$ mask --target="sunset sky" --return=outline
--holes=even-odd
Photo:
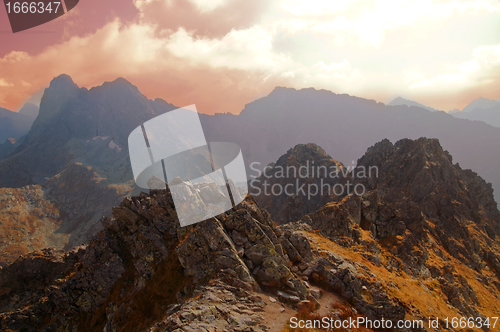
[[[0,107],[16,110],[30,97],[46,87],[52,78],[62,73],[70,75],[77,85],[89,88],[123,76],[135,85],[149,98],[159,97],[178,106],[196,104],[199,111],[205,113],[224,112],[239,113],[245,104],[268,94],[276,86],[301,88],[314,87],[376,100],[386,103],[398,95],[442,110],[461,109],[478,96],[497,100],[500,96],[500,2],[496,0],[362,0],[356,1],[306,0],[80,0],[80,4],[67,14],[51,22],[23,32],[12,34],[4,7],[0,8]]]

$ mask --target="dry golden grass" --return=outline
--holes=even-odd
[[[303,232],[312,243],[313,247],[338,254],[348,261],[352,262],[358,262],[366,266],[376,277],[371,276],[362,269],[358,269],[361,275],[371,282],[381,281],[384,289],[389,297],[397,299],[408,307],[412,309],[412,313],[408,314],[406,319],[412,319],[433,317],[442,319],[462,316],[457,309],[449,305],[438,281],[432,278],[422,280],[411,277],[402,271],[394,272],[389,272],[385,267],[376,265],[364,257],[361,250],[357,252],[349,248],[345,248],[315,232]],[[488,285],[477,280],[476,272],[449,255],[443,250],[447,259],[446,262],[431,251],[428,264],[440,267],[450,263],[456,268],[456,274],[463,276],[474,290],[479,300],[479,305],[475,308],[486,317],[500,317],[500,310],[499,291],[492,285]],[[493,272],[484,269],[483,275],[495,277]],[[383,262],[384,256],[394,258],[390,253],[382,252]]]
[[[40,186],[32,186],[24,188],[16,189],[6,188],[0,189],[0,262],[11,263],[21,255],[24,255],[34,250],[50,247],[55,247],[62,248],[68,241],[69,235],[55,232],[60,227],[60,221],[54,219],[49,216],[58,216],[59,212],[54,205],[54,204],[44,199],[43,192]]]

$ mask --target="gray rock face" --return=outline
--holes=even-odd
[[[346,171],[345,167],[339,162],[334,160],[320,147],[315,144],[300,144],[289,150],[274,163],[258,178],[250,182],[250,191],[260,206],[269,212],[274,220],[281,224],[300,220],[305,214],[313,212],[328,202],[334,186],[342,180],[342,170]]]
[[[175,331],[197,331],[204,332],[217,330],[224,331],[266,331],[267,329],[261,314],[265,309],[265,303],[260,296],[254,295],[250,292],[233,287],[219,281],[215,281],[208,285],[197,288],[194,292],[196,299],[189,300],[184,303],[171,305],[167,310],[168,317],[164,320],[155,324],[150,331],[156,332]]]

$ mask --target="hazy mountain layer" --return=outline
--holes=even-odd
[[[2,144],[9,138],[18,138],[27,134],[31,127],[36,117],[38,112],[38,108],[36,105],[27,103],[19,112],[13,112],[6,109],[0,108],[0,144]]]
[[[397,97],[386,105],[390,106],[394,106],[405,105],[410,107],[413,106],[423,108],[430,111],[439,111],[435,109],[416,102],[414,101],[408,100],[401,97]]]
[[[493,100],[481,97],[474,100],[465,107],[462,111],[462,113],[468,113],[478,108],[483,109],[487,109],[495,107],[499,105],[500,103],[500,99],[498,100]]]
[[[476,108],[468,112],[462,112],[454,114],[455,117],[465,119],[476,121],[482,121],[486,123],[496,127],[500,127],[500,102],[497,102],[496,106],[489,108]]]

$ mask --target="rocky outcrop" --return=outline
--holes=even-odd
[[[85,331],[106,328],[107,330],[122,329],[132,326],[137,330],[137,319],[145,329],[159,322],[171,304],[182,303],[194,295],[194,291],[211,280],[220,280],[226,287],[233,287],[253,293],[267,287],[304,299],[311,297],[307,287],[291,270],[292,266],[280,243],[285,236],[273,226],[268,214],[260,210],[251,199],[246,200],[235,210],[190,227],[181,228],[176,220],[172,198],[166,190],[127,199],[113,210],[114,217],[105,217],[102,221],[105,229],[90,242],[89,246],[75,252],[53,258],[50,253],[40,257],[34,254],[20,259],[0,272],[2,294],[0,301],[3,313],[0,317],[0,325],[3,329],[26,330],[75,329]],[[23,283],[30,286],[26,289],[12,284],[12,270],[20,274],[38,264],[45,262],[42,267],[34,269],[24,277]],[[60,262],[61,267],[47,277],[45,272],[53,261]],[[217,314],[231,324],[228,314]],[[145,309],[143,301],[154,298],[152,302]],[[13,304],[11,299],[17,296],[19,300]],[[31,296],[20,295],[31,292]],[[251,314],[248,319],[256,320]]]
[[[341,294],[364,314],[374,318],[391,313],[394,318],[404,315],[405,308],[387,297],[383,291],[379,292],[380,301],[372,303],[361,296],[359,285],[369,285],[364,277],[333,272],[334,268],[341,269],[352,264],[334,254],[326,258],[314,248],[306,234],[312,229],[307,224],[292,224],[276,227],[266,210],[260,210],[250,195],[234,209],[218,216],[191,226],[181,228],[177,221],[172,198],[167,190],[152,190],[151,194],[128,198],[113,210],[113,217],[103,217],[102,222],[104,229],[86,246],[79,247],[67,253],[48,250],[24,256],[0,271],[0,327],[7,330],[48,331],[55,329],[72,331],[123,330],[142,331],[151,328],[155,331],[210,331],[209,326],[216,326],[219,330],[250,331],[264,331],[269,328],[262,316],[266,305],[262,300],[263,293],[272,294],[286,305],[294,307],[317,307],[322,292],[309,284],[311,280]],[[344,286],[338,289],[339,282]]]
[[[405,139],[393,144],[386,139],[372,146],[358,162],[356,168],[340,176],[335,185],[342,187],[344,194],[333,193],[311,201],[304,200],[302,205],[289,204],[285,195],[270,198],[256,197],[274,215],[302,215],[300,232],[310,240],[313,233],[317,232],[318,241],[310,245],[317,250],[328,242],[328,251],[321,256],[329,258],[319,264],[307,260],[309,268],[301,270],[310,280],[342,295],[356,306],[357,310],[370,317],[382,314],[376,304],[380,303],[384,317],[400,317],[407,311],[418,317],[448,315],[463,315],[467,317],[484,317],[498,306],[500,267],[498,234],[500,222],[500,214],[493,196],[492,187],[476,174],[453,163],[451,155],[441,147],[436,139],[422,138],[418,140]],[[291,261],[297,264],[303,260],[300,243],[292,238],[281,243]],[[318,159],[329,160],[321,150],[309,148],[310,153],[298,163],[297,168],[306,167]],[[401,289],[409,287],[404,281],[394,282],[400,277],[418,281],[418,286],[411,291]],[[411,292],[422,293],[422,303],[414,306]],[[316,212],[304,214],[305,206],[316,206]],[[286,168],[283,157],[268,169],[273,170],[279,164]],[[287,185],[282,179],[270,178],[276,184]],[[376,277],[366,273],[365,269],[377,273]],[[284,229],[296,224],[285,224],[279,228]],[[373,278],[378,278],[382,285],[372,282]],[[386,294],[399,294],[396,298]],[[307,146],[298,146],[299,151]],[[332,259],[333,252],[338,256]],[[291,149],[287,156],[293,155]]]
[[[500,249],[498,238],[500,222],[500,215],[493,197],[492,187],[471,170],[464,170],[457,164],[453,164],[451,155],[442,149],[437,140],[422,138],[418,140],[402,140],[393,145],[387,140],[377,143],[358,162],[357,167],[343,182],[362,186],[365,194],[340,197],[332,197],[332,201],[314,213],[305,216],[303,220],[329,238],[345,247],[360,249],[371,261],[392,271],[401,271],[420,279],[437,278],[449,303],[463,314],[479,315],[473,293],[465,280],[456,276],[442,279],[451,263],[465,266],[480,275],[489,275],[492,270],[498,277],[498,256]],[[359,176],[360,172],[376,167],[377,175],[369,176]],[[490,288],[491,293],[496,295],[496,288]]]
[[[320,305],[322,293],[333,292],[360,314],[372,319],[384,318],[396,321],[410,316],[421,319],[461,316],[468,317],[489,317],[495,312],[500,294],[498,246],[498,214],[488,185],[476,175],[455,165],[436,140],[421,139],[417,141],[405,140],[393,145],[386,140],[376,144],[358,163],[357,169],[338,182],[364,185],[365,191],[362,195],[329,196],[325,205],[315,212],[304,215],[301,221],[277,226],[268,212],[257,205],[251,195],[234,209],[184,229],[178,223],[172,198],[168,190],[156,190],[126,199],[113,210],[113,216],[101,218],[104,229],[87,245],[69,252],[45,251],[25,256],[0,271],[0,327],[7,330],[48,331],[55,329],[73,331],[121,330],[144,331],[210,331],[209,325],[221,330],[262,331],[267,330],[264,294],[271,295],[285,306],[312,311]],[[360,171],[371,166],[378,167],[377,176],[360,176]]]
[[[265,331],[269,329],[264,323],[265,321],[261,313],[265,311],[265,303],[261,296],[253,294],[245,290],[231,286],[221,281],[215,280],[209,284],[198,288],[193,292],[195,297],[181,304],[174,304],[168,307],[166,314],[167,318],[162,321],[157,323],[152,327],[151,331],[155,332],[174,331],[198,331],[202,332],[213,331]]]
[[[255,198],[259,205],[267,210],[275,221],[281,224],[300,220],[305,214],[314,212],[329,201],[335,184],[339,183],[347,169],[339,162],[334,160],[320,147],[312,143],[307,144],[300,144],[289,150],[285,155],[281,156],[275,164],[270,164],[260,176],[254,180],[250,181],[250,192]]]

